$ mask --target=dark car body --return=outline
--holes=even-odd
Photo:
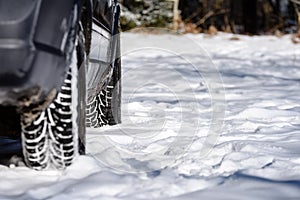
[[[72,20],[73,4],[73,0],[67,0],[63,1],[59,0],[44,1],[36,0],[26,1],[14,0],[0,0],[0,71],[0,104],[5,105],[13,105],[17,106],[26,102],[21,101],[34,101],[32,103],[44,100],[49,93],[54,89],[58,90],[63,81],[66,70],[68,51],[69,46],[65,43],[69,33],[69,26],[73,26],[76,24]],[[55,17],[48,14],[55,13]]]

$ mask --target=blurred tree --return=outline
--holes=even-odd
[[[230,32],[239,33],[257,34],[262,33],[274,33],[278,30],[288,32],[295,31],[297,22],[297,17],[295,17],[295,10],[290,1],[299,2],[300,0],[179,0],[179,8],[183,22],[185,24],[193,29],[208,30],[210,26],[214,26],[219,30]],[[172,3],[167,0],[121,0],[125,8],[122,10],[126,10],[132,14],[128,16],[132,19],[131,22],[138,26],[157,26],[161,27],[170,26],[172,23]],[[299,25],[300,23],[300,16],[299,18]]]
[[[255,34],[259,33],[258,32],[257,28],[257,0],[243,0],[243,19],[245,30],[246,33]]]
[[[297,15],[297,20],[298,28],[297,29],[299,33],[300,29],[300,0],[290,0],[293,2],[295,9],[295,11]]]
[[[173,19],[173,3],[169,1],[165,0],[123,0],[119,2],[122,3],[121,22],[121,26],[123,30],[128,30],[136,26],[149,27],[167,27],[172,25]]]
[[[193,21],[193,22],[198,20],[202,14],[206,12],[206,10],[204,10],[204,2],[200,0],[191,0],[187,1],[185,0],[181,0],[179,3],[179,8],[181,11],[181,17],[185,20],[190,22]]]

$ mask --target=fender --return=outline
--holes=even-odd
[[[77,24],[78,18],[78,9],[74,8],[81,5],[82,0],[8,0],[0,0],[0,58],[1,62],[0,67],[0,104],[18,105],[20,99],[28,98],[26,96],[36,95],[36,102],[42,101],[51,91],[59,89],[63,82],[66,72],[74,42],[67,42],[73,39],[70,30],[74,29]]]

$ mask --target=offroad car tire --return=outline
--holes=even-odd
[[[115,125],[119,123],[120,123],[120,104],[120,84],[119,82],[115,83],[113,77],[106,86],[88,103],[87,108],[87,116],[86,114],[87,127],[96,128],[97,128],[108,125]]]
[[[100,93],[93,97],[91,101],[87,104],[87,114],[86,121],[87,127],[96,128],[102,127],[108,125],[109,125],[109,121],[108,114],[111,110],[112,94],[114,87],[113,85],[106,85],[100,92]],[[111,120],[113,119],[112,117]]]
[[[86,55],[84,47],[84,43],[83,34],[79,34],[76,50],[74,50],[72,60],[67,74],[60,91],[52,103],[45,110],[41,112],[37,118],[30,123],[24,123],[25,121],[21,119],[23,154],[25,163],[31,168],[38,170],[49,168],[50,166],[59,169],[63,169],[71,164],[78,153],[84,154],[85,150],[85,75]]]
[[[121,123],[121,60],[119,56],[120,54],[120,39],[118,34],[117,42],[116,54],[117,58],[115,60],[113,64],[114,68],[113,70],[112,77],[107,76],[106,84],[97,95],[96,95],[88,102],[86,112],[87,112],[86,117],[86,123],[87,127],[93,128],[97,128],[108,125],[115,125]]]

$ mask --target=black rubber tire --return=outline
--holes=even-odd
[[[86,121],[87,127],[96,128],[102,127],[108,125],[109,125],[108,114],[111,108],[110,107],[112,99],[112,94],[113,86],[106,85],[102,90],[101,90],[99,94],[96,94],[92,100],[87,104],[87,114]]]
[[[87,108],[86,123],[87,127],[96,128],[102,127],[108,125],[115,125],[119,123],[120,123],[120,100],[121,102],[120,93],[121,95],[120,86],[120,82],[114,83],[113,79],[109,81],[109,82],[100,92],[99,94],[98,94],[88,103]]]
[[[53,102],[32,121],[29,123],[25,123],[24,116],[21,121],[23,153],[25,164],[31,168],[38,170],[45,169],[51,167],[58,169],[63,169],[72,164],[74,159],[79,154],[85,154],[85,106],[86,102],[85,91],[85,78],[86,56],[83,34],[77,35],[78,41],[78,45],[72,59],[73,64],[70,65],[70,67],[60,91],[57,95]]]
[[[79,95],[73,94],[74,90],[72,90],[72,79],[77,79],[77,77],[72,77],[72,69],[70,69],[62,87],[62,89],[58,94],[53,103],[44,111],[40,114],[38,118],[31,122],[30,126],[25,126],[21,121],[22,127],[23,152],[25,163],[31,168],[39,170],[52,166],[58,169],[63,169],[71,164],[78,153],[80,148],[78,147],[84,147],[83,140],[79,136],[79,130],[83,128],[78,125],[78,121],[85,117],[80,115],[79,109],[73,110],[75,104],[78,108],[84,103],[78,102],[78,98],[74,102],[72,97]],[[78,115],[76,120],[74,116]],[[82,153],[85,150],[81,150]]]
[[[110,67],[112,71],[113,69],[112,77],[107,76],[109,80],[103,81],[107,83],[98,94],[97,94],[88,102],[86,110],[86,123],[87,127],[96,128],[109,125],[115,125],[121,123],[121,60],[119,56],[120,54],[120,39],[118,34],[117,37],[117,48],[115,49],[117,57],[114,62],[114,69]]]

